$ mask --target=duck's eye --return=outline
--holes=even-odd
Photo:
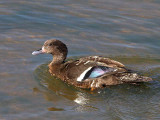
[[[49,46],[52,46],[53,44],[54,43],[50,43]]]

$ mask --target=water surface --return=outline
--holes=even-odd
[[[95,119],[108,120],[138,120],[160,120],[160,96],[160,53],[159,55],[160,47],[160,2],[157,0],[106,0],[75,0],[60,0],[56,1],[50,0],[29,0],[31,1],[25,0],[6,0],[0,2],[0,87],[0,119],[5,120],[29,120],[72,119],[90,120]],[[53,38],[61,39],[68,47],[69,51],[68,57],[74,59],[75,57],[91,55],[99,55],[109,57],[124,63],[127,67],[135,70],[142,74],[152,77],[154,81],[137,86],[133,85],[121,85],[108,87],[105,89],[94,92],[90,92],[89,90],[78,89],[72,86],[69,86],[58,79],[52,77],[48,72],[47,64],[51,61],[52,56],[48,55],[31,56],[31,52],[40,48],[44,41]]]

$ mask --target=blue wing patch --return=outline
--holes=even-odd
[[[91,68],[85,75],[83,79],[84,80],[88,78],[95,78],[101,76],[106,73],[112,72],[116,69],[114,68],[103,66],[95,66]]]

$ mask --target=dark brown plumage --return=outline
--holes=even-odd
[[[91,89],[101,88],[105,87],[109,85],[115,85],[125,83],[130,83],[147,82],[152,80],[151,78],[143,76],[138,75],[138,74],[133,72],[130,70],[126,69],[124,65],[121,63],[117,61],[111,60],[112,59],[96,56],[92,56],[80,58],[81,59],[65,62],[66,57],[68,52],[67,48],[65,44],[58,40],[52,39],[54,40],[47,40],[44,44],[42,48],[42,50],[32,52],[33,55],[41,53],[48,53],[53,55],[53,59],[51,63],[49,65],[49,72],[53,75],[68,83],[77,87],[84,88],[93,88]]]

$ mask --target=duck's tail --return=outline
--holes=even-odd
[[[135,80],[138,82],[147,82],[152,81],[152,78],[144,76],[139,76],[139,78]]]
[[[136,73],[123,73],[121,77],[120,78],[122,82],[127,83],[134,83],[147,82],[152,81],[152,78],[144,76],[139,75]]]

